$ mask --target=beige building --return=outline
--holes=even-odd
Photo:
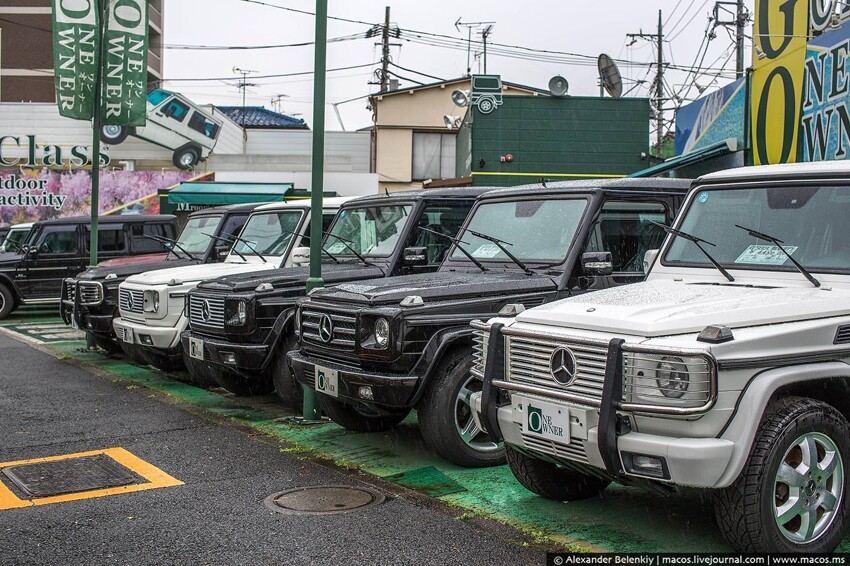
[[[374,121],[373,144],[374,172],[378,174],[379,190],[397,191],[421,188],[427,186],[470,184],[470,178],[456,178],[456,166],[457,128],[447,129],[444,117],[448,115],[462,118],[468,109],[456,106],[451,99],[454,90],[470,91],[471,81],[469,77],[443,82],[382,92],[371,97]],[[519,95],[549,95],[548,91],[502,81],[502,94]]]

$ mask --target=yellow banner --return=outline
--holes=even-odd
[[[801,99],[804,87],[806,47],[809,27],[809,2],[805,0],[756,0],[755,5],[753,68],[750,91],[751,105],[751,134],[754,164],[786,163],[798,161],[798,136],[801,108]]]

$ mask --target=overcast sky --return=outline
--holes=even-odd
[[[628,96],[649,96],[656,69],[646,66],[657,58],[654,39],[639,39],[631,45],[627,33],[656,34],[661,9],[664,34],[664,60],[673,67],[665,72],[666,92],[689,100],[699,96],[694,84],[712,89],[732,81],[735,65],[733,29],[719,26],[706,49],[702,49],[716,0],[528,0],[454,1],[328,0],[329,16],[362,23],[329,19],[328,38],[341,40],[328,43],[327,69],[358,67],[327,74],[326,129],[342,130],[331,103],[336,103],[346,130],[371,126],[371,113],[366,109],[367,99],[344,102],[379,90],[369,83],[381,57],[379,38],[364,38],[371,25],[383,24],[385,6],[390,5],[392,24],[400,29],[400,37],[393,40],[391,70],[402,77],[402,87],[463,76],[467,70],[466,27],[455,28],[455,22],[492,22],[487,59],[487,73],[502,75],[503,80],[544,88],[553,75],[562,75],[569,81],[569,95],[599,96],[596,57],[605,52],[618,61]],[[314,13],[316,2],[308,0],[168,0],[165,4],[165,79],[227,79],[196,81],[166,81],[166,88],[182,92],[196,102],[241,106],[242,100],[234,67],[250,71],[245,103],[273,108],[271,100],[281,94],[279,110],[312,123],[312,74],[288,77],[254,78],[269,75],[311,72],[313,67],[313,45],[267,49],[235,50],[198,50],[196,46],[248,46],[292,44],[314,41],[314,17],[274,6]],[[481,51],[480,27],[472,29],[473,56]],[[484,70],[481,56],[469,62],[474,73]],[[747,27],[745,67],[749,65],[750,26]],[[699,65],[706,70],[695,76],[685,70]],[[733,16],[727,11],[720,18],[730,20]],[[753,0],[744,1],[751,12]],[[718,70],[725,66],[726,72],[718,76]]]

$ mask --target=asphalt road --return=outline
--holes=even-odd
[[[380,485],[380,481],[288,454],[274,440],[183,407],[150,390],[117,384],[0,334],[0,462],[11,462],[119,447],[184,483],[177,486],[0,511],[0,563],[5,564],[280,564],[543,564],[544,553],[509,541],[517,534],[498,525],[458,520],[459,511],[404,490]],[[269,511],[262,503],[268,495],[292,488],[319,485],[365,485],[364,481],[388,495],[383,504],[336,515],[286,515]],[[9,479],[0,475],[0,483],[10,487]]]

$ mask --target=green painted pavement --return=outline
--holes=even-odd
[[[708,491],[686,490],[669,497],[634,488],[612,485],[599,498],[567,503],[554,502],[535,496],[517,483],[506,466],[481,469],[464,469],[443,461],[428,450],[418,430],[414,413],[393,431],[367,434],[348,431],[331,423],[314,426],[299,426],[286,421],[294,413],[278,403],[275,397],[237,398],[220,390],[205,390],[170,379],[168,375],[151,368],[135,366],[118,357],[111,357],[84,349],[81,342],[54,342],[46,345],[61,358],[72,358],[104,371],[129,388],[144,387],[165,393],[177,400],[253,428],[290,444],[284,451],[317,455],[329,459],[342,466],[354,468],[429,494],[460,509],[459,519],[481,516],[496,519],[530,534],[541,542],[552,542],[576,551],[665,552],[730,550],[712,522],[713,512]],[[846,538],[839,551],[850,551],[850,542]]]

